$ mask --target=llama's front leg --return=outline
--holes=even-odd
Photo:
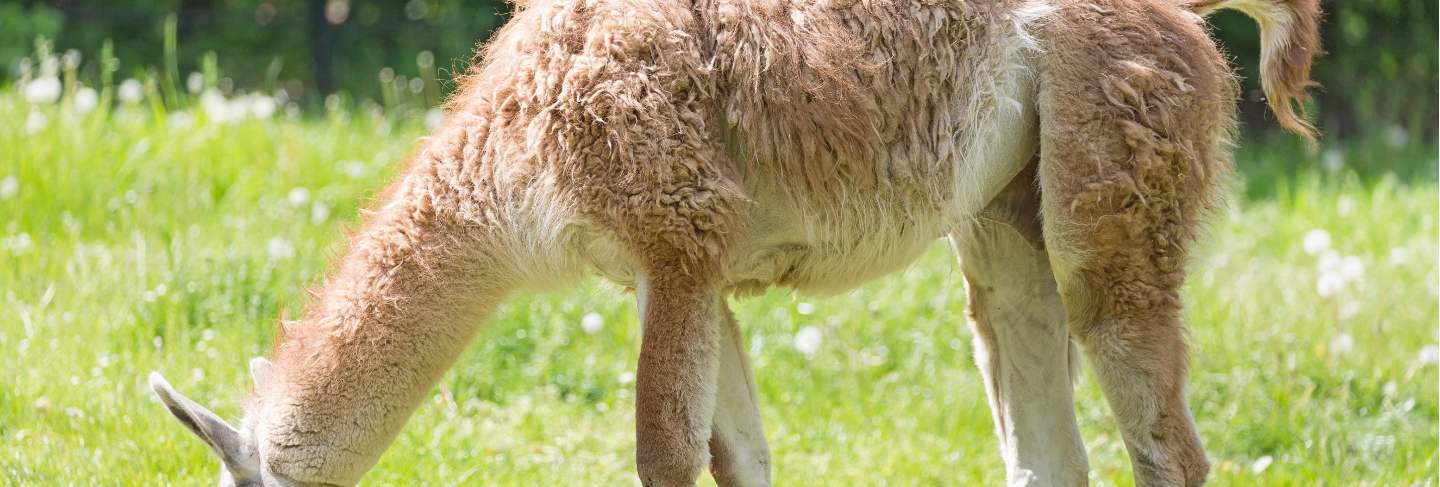
[[[745,351],[743,336],[732,312],[725,308],[723,328],[720,332],[720,360],[715,417],[710,442],[712,476],[720,487],[770,486],[770,454],[759,413],[759,403],[750,363]]]
[[[668,268],[655,275],[643,277],[637,284],[636,291],[641,310],[643,334],[636,381],[637,465],[642,484],[648,487],[692,486],[710,459],[708,444],[715,412],[720,330],[722,321],[722,298],[717,286]]]

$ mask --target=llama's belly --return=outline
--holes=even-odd
[[[901,211],[904,205],[884,197],[876,197],[862,206],[826,208],[823,216],[814,208],[802,209],[761,198],[740,223],[745,239],[731,250],[722,274],[716,277],[724,287],[743,293],[758,291],[774,286],[787,287],[806,294],[833,294],[847,291],[867,281],[903,268],[952,228],[958,215],[953,208],[935,207],[925,210]],[[622,286],[633,287],[640,274],[638,266],[622,252],[618,242],[596,235],[585,239],[584,259],[602,277]]]
[[[761,198],[746,220],[747,244],[745,251],[734,257],[725,280],[731,286],[744,291],[779,285],[810,294],[832,294],[847,291],[867,281],[901,269],[912,261],[952,227],[958,215],[955,207],[935,206],[928,202],[921,208],[912,207],[913,199],[876,194],[856,197],[847,202],[820,208],[800,208]]]

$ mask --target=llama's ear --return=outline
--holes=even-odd
[[[261,357],[256,357],[250,361],[249,365],[255,390],[263,389],[264,385],[269,383],[273,369],[273,365],[268,359]]]
[[[173,389],[169,383],[157,372],[152,372],[149,376],[149,385],[173,415],[185,426],[198,436],[218,454],[229,470],[249,471],[254,459],[246,453],[247,449],[239,432],[208,409],[196,403]]]

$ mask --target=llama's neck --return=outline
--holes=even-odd
[[[436,208],[434,172],[417,165],[388,194],[389,200],[353,238],[349,249],[307,313],[298,323],[287,326],[275,352],[273,378],[257,390],[250,412],[260,453],[266,464],[296,479],[310,478],[333,483],[353,483],[376,459],[423,397],[469,341],[481,316],[495,306],[510,287],[510,275],[497,252],[486,227],[454,217],[456,208]]]

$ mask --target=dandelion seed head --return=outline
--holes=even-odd
[[[581,320],[581,329],[588,334],[593,334],[597,333],[603,329],[604,321],[603,317],[597,313],[592,312],[584,315]]]
[[[288,240],[280,236],[276,236],[269,239],[266,244],[267,253],[271,259],[278,260],[283,260],[292,258],[295,254],[295,249],[292,243]]]
[[[1423,366],[1433,366],[1440,362],[1440,347],[1432,344],[1421,348],[1417,355],[1417,362]]]
[[[1344,289],[1345,281],[1341,275],[1335,272],[1322,272],[1316,282],[1315,287],[1317,294],[1322,297],[1327,298],[1335,296],[1341,293]]]
[[[186,84],[187,88],[190,93],[199,93],[204,87],[204,76],[198,72],[191,72],[187,78]]]
[[[1409,136],[1408,132],[1404,127],[1397,125],[1390,125],[1386,131],[1386,140],[1392,148],[1402,148],[1406,146],[1409,140]]]
[[[254,95],[247,97],[250,116],[259,119],[267,119],[272,118],[277,109],[277,104],[275,100],[269,97],[262,95]]]
[[[1321,156],[1321,165],[1324,170],[1332,173],[1337,172],[1344,168],[1346,162],[1344,152],[1338,149],[1332,148],[1324,151]]]
[[[56,76],[42,76],[42,77],[31,80],[26,84],[23,90],[24,96],[27,102],[31,104],[49,104],[59,100],[63,90],[62,82]]]
[[[326,222],[330,214],[330,208],[326,205],[320,202],[315,202],[311,207],[311,218],[312,224],[320,225]]]
[[[43,130],[48,124],[48,118],[45,114],[38,110],[32,110],[26,118],[24,129],[27,134],[35,134]]]
[[[793,341],[793,345],[796,350],[807,356],[813,356],[821,347],[823,337],[821,331],[817,328],[813,326],[806,326],[798,331],[795,335]]]
[[[143,97],[143,87],[140,82],[134,79],[127,79],[119,84],[117,91],[117,95],[120,100],[125,103],[138,103]]]
[[[1339,333],[1330,340],[1330,351],[1336,355],[1342,355],[1347,354],[1353,351],[1355,347],[1355,343],[1353,337],[1346,333]]]
[[[1347,216],[1354,212],[1356,205],[1354,198],[1348,195],[1343,195],[1337,201],[1337,212],[1342,216]]]
[[[1251,466],[1251,471],[1256,474],[1262,473],[1272,465],[1274,458],[1268,455],[1267,455],[1259,458],[1254,461]]]
[[[93,88],[87,87],[81,87],[75,93],[72,103],[73,109],[78,113],[83,114],[88,113],[94,109],[98,104],[98,93]]]
[[[293,206],[300,206],[309,202],[311,194],[307,187],[295,187],[290,190],[287,195],[287,201]]]
[[[15,196],[19,190],[19,182],[15,175],[10,175],[0,181],[0,200],[8,199]]]
[[[437,108],[432,108],[426,112],[424,119],[424,124],[427,129],[434,130],[438,128],[443,124],[444,118],[444,112]]]
[[[1332,238],[1326,230],[1317,228],[1309,231],[1304,235],[1302,242],[1302,247],[1307,254],[1313,255],[1317,255],[1329,249],[1332,242]]]
[[[1340,274],[1349,281],[1357,281],[1363,278],[1365,271],[1365,265],[1362,259],[1357,256],[1344,256],[1341,260],[1339,267]]]

